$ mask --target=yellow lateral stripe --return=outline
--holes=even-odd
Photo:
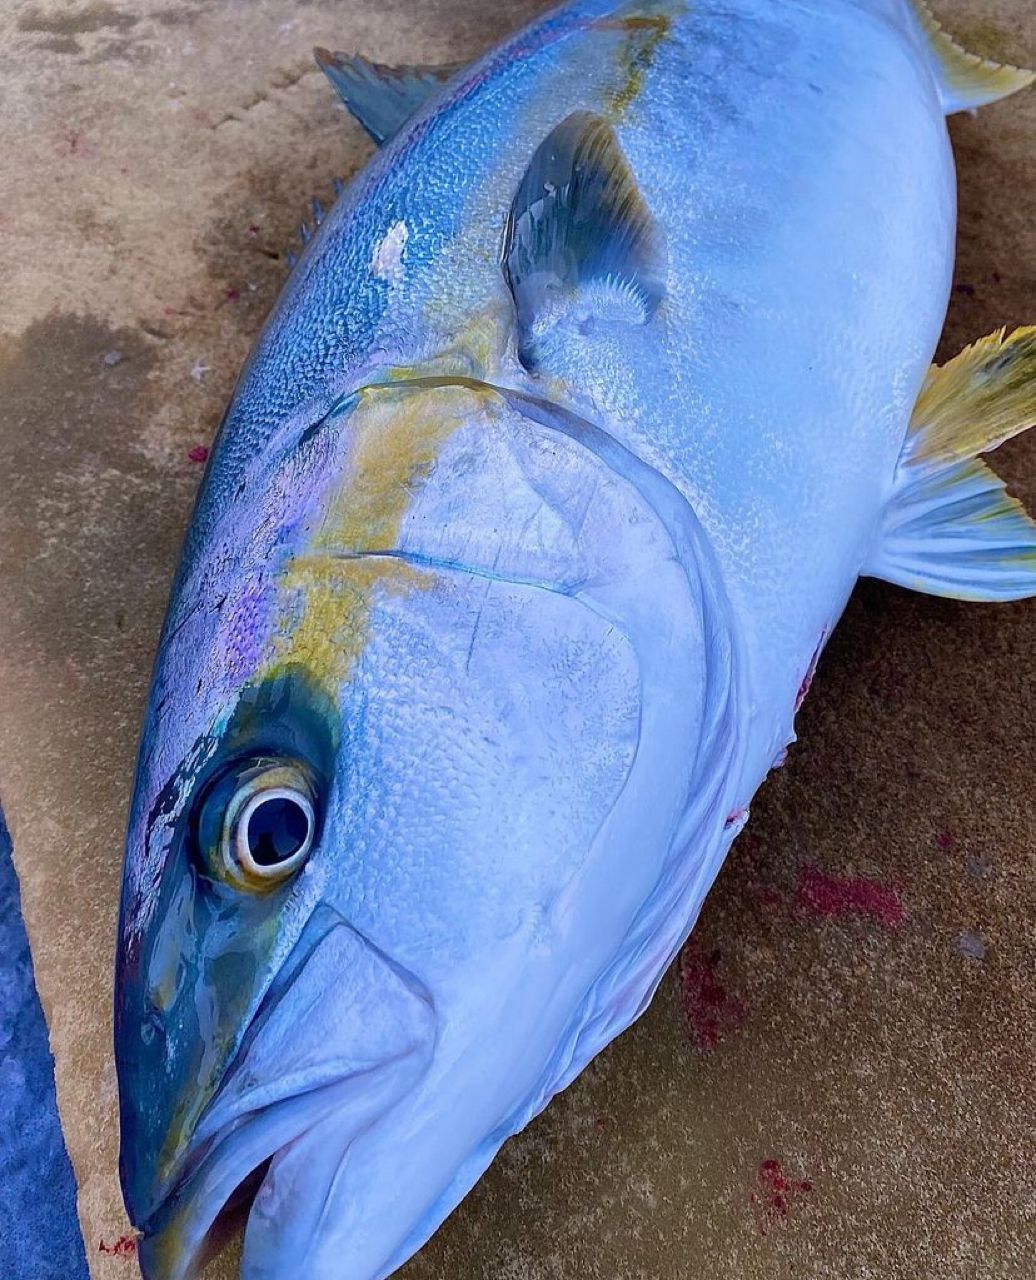
[[[907,461],[939,462],[967,458],[993,449],[1036,423],[1036,326],[1019,327],[1007,338],[1003,329],[978,340],[941,367],[932,365],[911,418]]]

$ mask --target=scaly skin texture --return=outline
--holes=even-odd
[[[195,512],[158,659],[129,835],[117,1010],[125,1187],[149,1276],[187,1276],[224,1201],[248,1173],[264,1168],[245,1238],[245,1276],[384,1277],[421,1244],[477,1178],[500,1145],[639,1012],[692,923],[757,785],[788,739],[801,687],[866,558],[943,313],[952,259],[953,173],[938,96],[906,4],[802,4],[741,0],[731,5],[577,3],[556,12],[456,79],[372,160],[309,246],[244,370]],[[667,242],[666,296],[648,323],[555,328],[530,372],[517,361],[513,306],[498,259],[509,206],[536,145],[575,110],[606,119]],[[301,758],[316,778],[319,836],[304,870],[271,893],[247,894],[206,874],[196,808],[241,754]]]

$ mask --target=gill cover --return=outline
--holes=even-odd
[[[245,1275],[287,1276],[301,1256],[313,1275],[386,1275],[419,1246],[480,1176],[505,1138],[523,1126],[602,1046],[638,1015],[692,922],[734,831],[726,827],[740,764],[739,663],[727,605],[711,551],[684,496],[601,428],[528,393],[461,379],[421,378],[363,388],[319,429],[329,449],[326,486],[314,502],[305,582],[298,578],[289,648],[294,659],[325,666],[321,678],[338,683],[355,775],[348,786],[357,803],[347,846],[336,827],[341,917],[420,979],[436,1015],[437,1045],[426,1070],[377,1122],[348,1137],[348,1155],[326,1172],[316,1134],[276,1161],[269,1194],[257,1196],[246,1234]],[[325,651],[318,640],[336,617],[341,639]],[[312,621],[306,616],[317,591],[328,593]],[[284,1212],[295,1185],[303,1212]],[[323,1206],[319,1224],[304,1209],[310,1200]]]

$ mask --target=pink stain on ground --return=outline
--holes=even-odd
[[[939,850],[943,852],[948,852],[954,848],[954,836],[949,831],[943,831],[936,836],[936,844]]]
[[[209,447],[202,445],[196,445],[189,450],[187,455],[189,460],[195,463],[202,463],[206,462],[209,456]]]
[[[787,1219],[791,1206],[802,1196],[812,1193],[813,1187],[809,1181],[789,1177],[785,1172],[780,1161],[772,1158],[762,1161],[757,1171],[756,1186],[750,1193],[749,1198],[760,1234],[765,1235],[774,1227]]]
[[[58,153],[67,157],[90,158],[96,153],[93,146],[78,129],[69,128],[62,133],[56,143]]]
[[[126,1258],[134,1256],[137,1251],[137,1239],[131,1236],[122,1236],[109,1244],[103,1239],[99,1240],[98,1250],[101,1254]]]
[[[898,886],[884,884],[878,880],[862,877],[841,877],[828,875],[814,865],[806,864],[799,869],[795,893],[795,904],[816,918],[844,919],[854,916],[861,917],[890,928],[898,928],[906,921],[907,915]]]
[[[722,956],[718,949],[706,954],[693,939],[683,948],[678,965],[680,999],[688,1030],[698,1047],[707,1051],[714,1049],[724,1040],[741,1030],[747,1018],[747,1009],[738,997],[729,992],[721,980],[718,972]]]

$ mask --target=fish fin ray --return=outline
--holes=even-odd
[[[914,409],[891,500],[885,508],[880,539],[865,572],[930,594],[972,600],[1011,600],[1036,595],[1036,524],[991,468],[978,457],[1036,423],[1036,326],[1018,329],[1007,338],[1003,329],[974,343],[945,365],[932,367]]]
[[[544,327],[579,304],[591,314],[606,311],[631,323],[647,323],[665,293],[665,237],[645,202],[612,128],[602,117],[579,110],[562,121],[537,148],[516,192],[507,220],[501,265],[517,311],[519,356],[528,368],[535,363],[536,338]]]
[[[1008,64],[1002,64],[969,52],[956,42],[937,20],[925,0],[911,0],[927,43],[942,106],[946,114],[972,109],[996,101],[1028,86],[1036,79],[1036,72]]]
[[[384,144],[463,64],[448,64],[440,66],[417,65],[392,67],[374,62],[362,56],[337,53],[319,47],[313,51],[317,63],[350,113],[378,145]]]

